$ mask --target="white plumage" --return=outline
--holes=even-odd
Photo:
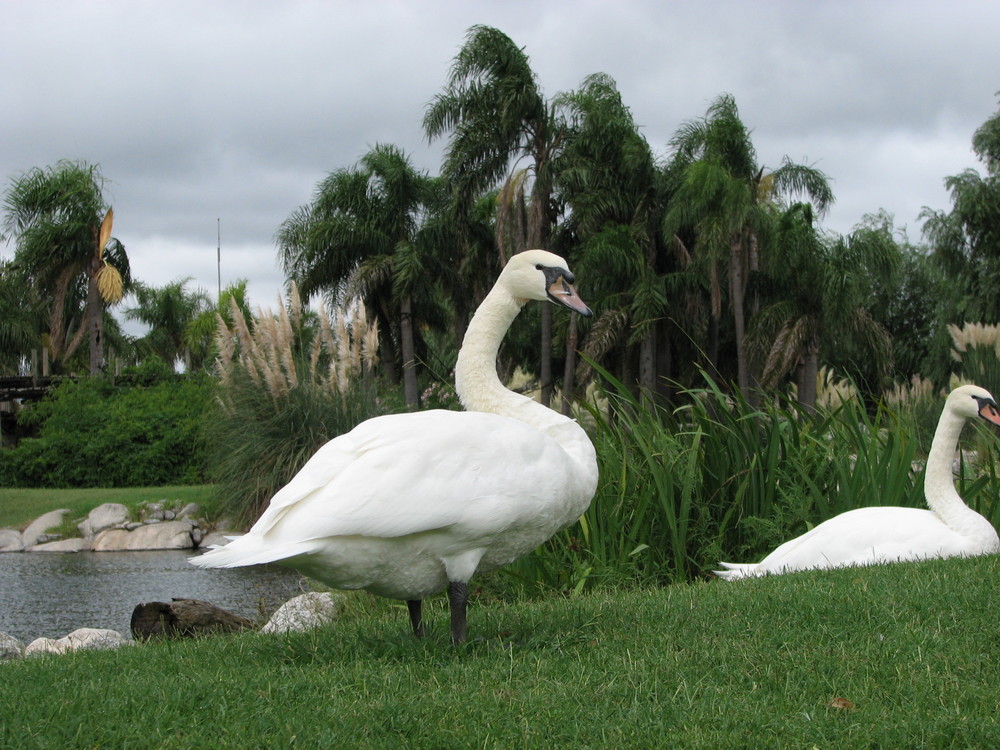
[[[422,634],[420,599],[449,588],[453,641],[464,641],[468,579],[476,572],[498,568],[524,555],[584,514],[593,496],[598,478],[595,450],[583,429],[574,421],[503,387],[496,375],[496,357],[505,332],[527,299],[549,299],[588,316],[590,312],[571,286],[573,278],[562,258],[538,249],[514,255],[469,324],[456,367],[456,389],[467,412],[437,410],[371,418],[324,445],[274,498],[249,533],[190,561],[200,567],[233,567],[272,562],[287,565],[334,588],[364,589],[385,597],[407,600],[414,633]]]
[[[987,554],[1000,551],[1000,540],[992,523],[966,505],[955,489],[952,464],[960,433],[967,420],[978,416],[1000,425],[998,407],[989,392],[977,386],[967,385],[955,389],[946,400],[927,459],[924,490],[929,510],[888,506],[860,508],[837,515],[802,535],[783,544],[757,564],[720,563],[726,569],[715,573],[726,580],[811,569],[869,565],[877,563]]]

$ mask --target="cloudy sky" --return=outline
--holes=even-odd
[[[442,143],[427,144],[420,125],[427,103],[443,88],[450,63],[472,24],[494,25],[524,47],[546,96],[575,88],[592,72],[612,75],[654,151],[665,157],[671,136],[683,122],[701,117],[718,94],[733,94],[764,165],[775,168],[784,156],[822,169],[832,180],[837,202],[822,225],[845,234],[866,214],[885,208],[917,240],[922,206],[945,210],[951,205],[942,179],[970,167],[982,170],[969,147],[974,130],[996,111],[1000,78],[1000,2],[777,0],[714,2],[643,0],[409,0],[250,2],[246,0],[120,0],[73,2],[0,0],[5,33],[0,48],[0,175],[4,190],[23,171],[69,158],[100,165],[115,212],[115,232],[129,251],[135,278],[157,286],[185,276],[213,294],[217,284],[217,229],[221,226],[221,284],[245,277],[254,302],[272,307],[283,282],[273,243],[275,230],[294,209],[310,200],[316,185],[330,170],[353,165],[375,143],[396,143],[422,168],[438,174]],[[0,245],[0,256],[10,257],[13,247]]]

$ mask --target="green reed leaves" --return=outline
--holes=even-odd
[[[596,496],[583,518],[534,554],[511,567],[514,577],[571,592],[612,583],[658,584],[686,580],[709,574],[719,561],[753,562],[780,544],[832,516],[857,507],[884,505],[923,507],[923,461],[931,436],[919,428],[928,404],[867,406],[855,398],[810,416],[774,400],[753,406],[736,394],[726,393],[707,376],[703,387],[682,392],[679,406],[669,409],[637,399],[607,372],[601,372],[606,386],[607,410],[592,409],[592,435],[599,458],[601,478]],[[1000,521],[1000,501],[997,497],[995,434],[977,437],[979,431],[967,430],[965,437],[979,448],[963,468],[957,486],[969,504],[995,521]],[[933,412],[940,413],[943,397],[931,396]]]

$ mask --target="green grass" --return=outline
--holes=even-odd
[[[335,626],[304,634],[265,636],[254,633],[19,661],[0,665],[0,746],[26,748],[244,748],[248,747],[483,748],[937,748],[994,747],[1000,744],[1000,652],[995,613],[995,582],[1000,574],[1000,557],[797,574],[729,584],[717,581],[510,602],[474,600],[470,612],[472,642],[455,649],[447,641],[447,615],[441,596],[429,603],[430,637],[420,642],[407,634],[405,608],[398,606],[355,607]],[[833,699],[847,699],[854,708],[831,707]]]
[[[106,502],[121,503],[133,509],[143,502],[165,500],[171,503],[187,504],[192,501],[200,505],[205,516],[210,517],[214,514],[215,500],[213,486],[209,485],[96,489],[32,489],[0,488],[0,528],[22,529],[40,515],[53,510],[66,508],[70,510],[69,519],[84,518],[90,510]]]

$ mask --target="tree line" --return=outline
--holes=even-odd
[[[495,27],[474,26],[451,64],[445,84],[423,114],[425,137],[446,144],[439,176],[420,171],[397,145],[377,144],[354,165],[337,168],[318,184],[311,202],[294,210],[275,232],[276,250],[287,279],[305,299],[318,298],[338,307],[359,298],[379,330],[379,363],[386,382],[400,384],[407,407],[419,407],[423,385],[448,378],[466,322],[511,253],[540,246],[567,257],[596,316],[587,322],[542,305],[504,346],[503,365],[510,373],[518,364],[535,374],[545,404],[559,385],[567,404],[599,365],[644,398],[670,401],[676,388],[701,381],[703,372],[750,398],[794,384],[797,399],[807,410],[815,406],[818,372],[824,366],[873,395],[919,374],[943,385],[951,369],[947,323],[998,323],[1000,256],[1000,111],[988,119],[971,138],[982,168],[946,178],[953,205],[950,211],[924,209],[923,240],[915,243],[893,226],[893,217],[875,209],[845,236],[822,229],[822,218],[835,198],[826,173],[786,158],[776,167],[761,163],[733,96],[720,94],[700,117],[681,123],[662,155],[647,142],[611,76],[592,73],[573,91],[546,96],[523,49]],[[233,310],[248,312],[245,285],[236,284],[215,301],[182,278],[157,289],[132,278],[124,244],[113,236],[99,167],[79,162],[62,162],[15,177],[5,194],[2,233],[14,241],[14,257],[0,264],[0,369],[15,371],[34,348],[48,347],[55,371],[99,373],[107,363],[107,347],[135,363],[153,355],[191,370],[212,368],[219,318],[231,325]],[[125,336],[110,310],[125,295],[124,315],[149,325],[149,333],[134,341]]]

